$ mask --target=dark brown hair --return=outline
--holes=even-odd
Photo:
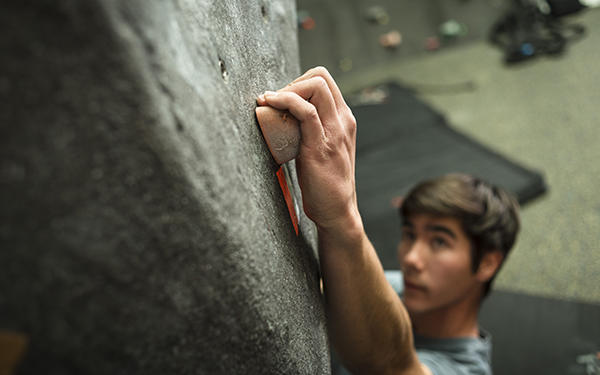
[[[450,174],[420,183],[411,190],[404,200],[400,209],[401,219],[406,218],[414,214],[424,213],[428,214],[453,217],[459,219],[466,234],[471,242],[472,268],[473,274],[478,270],[482,259],[487,252],[498,250],[503,254],[503,263],[515,242],[520,226],[518,202],[512,194],[487,182],[467,174]],[[483,297],[489,293],[494,276],[485,284]]]

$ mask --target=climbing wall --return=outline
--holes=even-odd
[[[317,374],[330,373],[324,314],[320,292],[314,229],[300,210],[297,235],[276,174],[278,167],[269,152],[254,115],[255,99],[262,91],[278,89],[300,74],[294,0],[124,0],[5,0],[0,3],[0,249],[0,348],[14,349],[14,355],[0,352],[0,372],[24,374]],[[292,195],[300,199],[293,163],[289,165]]]

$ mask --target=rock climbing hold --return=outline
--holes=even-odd
[[[373,6],[369,7],[365,13],[366,18],[371,22],[381,24],[379,25],[384,25],[388,24],[390,19],[389,15],[386,10],[383,6]]]
[[[424,44],[424,48],[428,51],[433,51],[439,49],[442,45],[439,37],[435,36],[426,39]]]
[[[308,11],[304,10],[299,10],[297,13],[298,25],[304,29],[309,30],[313,30],[316,26],[316,21],[312,17]]]
[[[380,35],[378,40],[380,45],[386,48],[393,49],[399,47],[402,41],[402,36],[399,31],[395,30],[393,30],[385,34]]]
[[[297,157],[300,151],[301,134],[299,121],[287,111],[279,110],[269,106],[260,106],[256,108],[256,115],[264,137],[271,153],[276,162],[280,165]]]

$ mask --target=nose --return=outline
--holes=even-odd
[[[422,241],[418,241],[418,240],[408,244],[399,244],[399,259],[401,266],[404,270],[408,269],[412,269],[418,271],[422,271],[425,265],[426,245]]]

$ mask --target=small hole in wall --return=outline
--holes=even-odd
[[[219,59],[219,65],[221,72],[222,77],[225,82],[227,82],[229,74],[226,68],[224,61],[220,58]]]
[[[185,130],[184,123],[182,120],[182,114],[179,109],[175,106],[171,107],[171,111],[175,124],[177,131],[182,132]]]
[[[219,60],[219,65],[222,77],[226,82],[228,78],[228,72],[224,62],[220,57]]]
[[[178,117],[176,117],[176,127],[177,131],[182,132],[184,131],[184,129],[183,125]]]
[[[262,6],[261,9],[262,16],[266,24],[267,23],[269,22],[268,17],[265,6]]]

